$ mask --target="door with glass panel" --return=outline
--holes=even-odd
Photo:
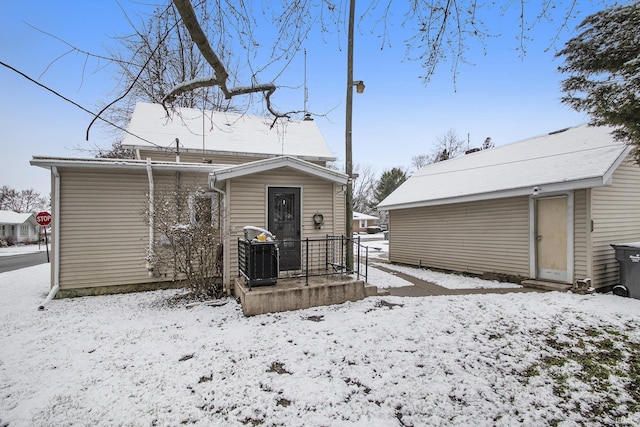
[[[268,228],[271,233],[275,235],[279,250],[279,271],[298,270],[301,268],[301,240],[300,197],[300,188],[290,187],[270,187],[268,190]]]

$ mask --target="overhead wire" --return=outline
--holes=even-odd
[[[51,88],[41,83],[19,70],[4,62],[0,61],[0,65],[1,65],[9,69],[35,84],[52,93],[67,102],[93,116],[94,120],[99,119],[108,124],[132,136],[157,147],[164,148],[164,147],[133,133],[109,120],[102,117],[74,101],[68,98]]]

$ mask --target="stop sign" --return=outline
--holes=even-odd
[[[38,213],[35,218],[36,222],[41,226],[47,226],[50,224],[51,220],[51,214],[43,211]]]

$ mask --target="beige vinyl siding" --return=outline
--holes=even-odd
[[[150,278],[146,269],[146,260],[149,231],[143,216],[148,203],[149,183],[146,170],[136,171],[109,170],[91,171],[84,169],[66,170],[61,171],[61,194],[60,231],[62,237],[60,247],[60,289],[71,289],[138,284],[170,280],[171,274],[158,278]],[[154,172],[154,183],[157,192],[175,188],[176,176],[174,172]],[[182,173],[180,179],[181,184],[193,183],[196,177]],[[197,179],[206,186],[207,175],[203,174]]]
[[[345,235],[346,231],[346,191],[343,190],[343,186],[340,184],[334,184],[333,198],[334,200],[333,206],[334,216],[334,226],[332,230],[332,233],[337,236]]]
[[[50,249],[50,261],[51,265],[50,272],[50,283],[52,288],[58,284],[56,280],[56,272],[54,266],[56,262],[58,255],[55,242],[56,236],[55,230],[56,226],[56,218],[58,214],[56,207],[56,201],[57,197],[56,190],[56,178],[52,168],[50,175],[50,201],[52,220],[50,225],[51,229],[51,235],[49,235]]]
[[[590,223],[587,214],[587,190],[579,190],[574,192],[574,276],[574,280],[584,279],[590,277],[590,267],[587,263],[588,257],[587,250],[588,240],[590,232]]]
[[[594,230],[591,236],[593,251],[593,270],[592,284],[597,287],[612,285],[618,282],[618,263],[615,259],[615,251],[609,244],[640,241],[640,169],[629,156],[618,168],[614,173],[611,186],[596,188],[591,191],[591,207]]]
[[[529,197],[512,198],[428,207],[394,210],[389,212],[389,259],[393,262],[464,272],[480,274],[490,272],[529,277]]]
[[[113,171],[93,172],[82,170],[61,170],[61,210],[59,214],[61,239],[60,246],[60,289],[71,289],[130,284],[150,281],[145,267],[146,243],[144,236],[149,234],[141,216],[148,189],[147,173],[113,173]]]
[[[243,226],[250,225],[267,229],[267,187],[296,187],[301,189],[302,228],[301,233],[302,239],[323,237],[328,234],[342,234],[336,231],[334,194],[336,186],[331,182],[301,173],[288,168],[279,168],[274,170],[234,179],[227,187],[227,198],[229,238],[229,276],[231,280],[238,275],[237,256],[237,239],[243,237]],[[321,213],[324,218],[323,228],[319,230],[314,227],[313,216],[317,213]],[[344,217],[344,204],[340,214]]]

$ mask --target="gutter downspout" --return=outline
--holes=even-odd
[[[37,310],[44,310],[46,304],[56,297],[56,295],[59,290],[60,255],[60,206],[60,175],[56,166],[52,166],[51,171],[54,177],[54,195],[55,199],[54,206],[54,213],[53,217],[54,221],[53,232],[54,251],[53,274],[53,286],[46,298],[39,306]]]
[[[210,180],[209,188],[214,191],[221,195],[222,201],[222,222],[221,226],[222,234],[221,239],[223,243],[223,286],[226,287],[226,291],[227,295],[230,295],[231,288],[229,282],[228,286],[225,279],[231,279],[224,276],[228,275],[227,274],[229,262],[228,256],[229,252],[229,246],[230,242],[227,242],[227,223],[226,200],[226,193],[222,190],[215,187],[215,183],[216,179],[215,174],[213,180]]]
[[[154,236],[155,218],[154,195],[155,190],[151,159],[147,157],[147,171],[149,183],[149,243],[146,266],[150,277],[153,277],[154,265]]]

